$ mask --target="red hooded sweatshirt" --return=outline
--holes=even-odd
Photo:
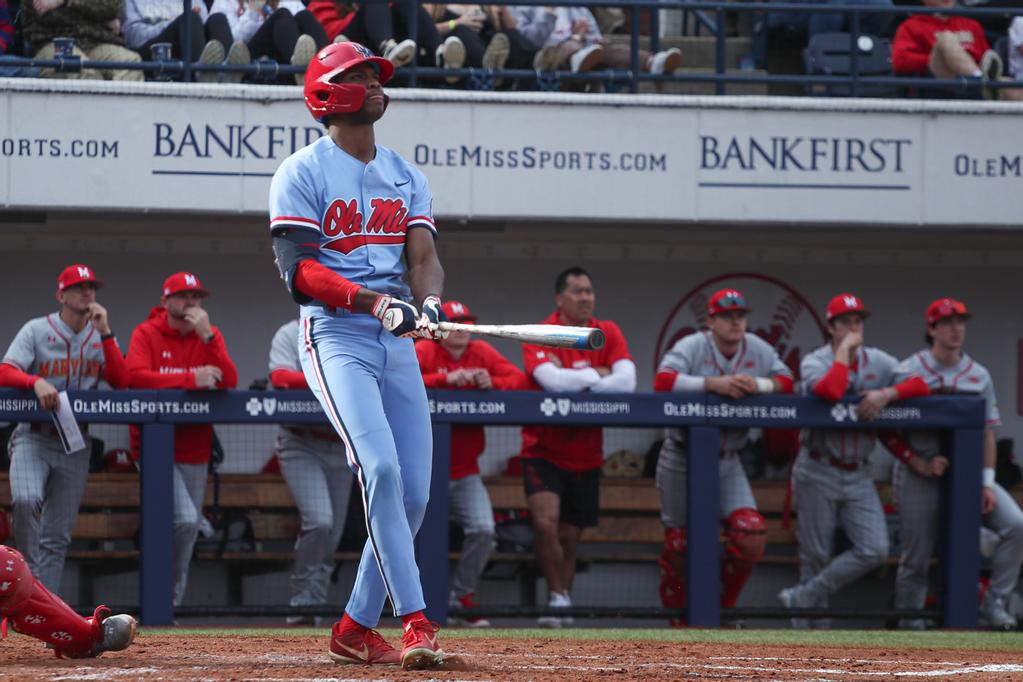
[[[218,328],[211,326],[213,338],[205,344],[194,331],[184,335],[168,325],[166,308],[154,307],[146,321],[136,327],[131,338],[127,359],[131,388],[160,389],[197,389],[194,370],[205,365],[214,365],[221,369],[223,376],[216,388],[231,389],[237,386],[238,375],[236,367],[228,354],[223,337]],[[209,461],[211,454],[213,427],[207,424],[175,426],[175,461],[184,464],[202,464]],[[141,450],[140,427],[132,426],[130,430],[132,454],[138,460]]]

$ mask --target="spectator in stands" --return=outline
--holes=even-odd
[[[101,379],[116,389],[127,388],[129,380],[128,370],[110,325],[106,309],[96,301],[96,291],[104,284],[89,267],[77,263],[63,270],[57,279],[56,296],[60,310],[28,321],[18,332],[0,363],[0,386],[33,391],[43,410],[59,410],[59,391],[98,389]],[[49,591],[59,592],[67,548],[70,544],[88,474],[90,455],[90,438],[84,433],[86,448],[68,453],[52,423],[22,423],[16,427],[9,444],[11,501],[15,539],[31,571]]]
[[[1023,16],[1019,16],[1014,18],[1010,25],[1008,33],[1008,47],[1009,71],[1012,78],[1017,81],[1023,82]]]
[[[809,15],[808,32],[809,37],[822,33],[848,32],[852,30],[851,15],[843,13],[830,13],[814,12]],[[860,14],[860,32],[876,36],[887,36],[891,35],[892,14],[867,12]],[[835,6],[867,5],[887,8],[895,6],[891,0],[823,0],[825,4]]]
[[[295,546],[295,561],[291,579],[290,606],[327,606],[328,581],[334,566],[334,555],[344,531],[353,477],[348,465],[346,452],[333,428],[328,425],[284,424],[278,429],[277,456],[282,474],[290,489],[301,518],[299,534]],[[299,353],[299,320],[292,320],[281,327],[272,338],[269,361],[270,382],[274,389],[309,390],[301,365]],[[287,616],[288,625],[314,621],[301,616]]]
[[[927,347],[902,361],[895,375],[906,384],[916,381],[920,388],[915,394],[953,393],[982,396],[986,401],[983,459],[983,485],[981,499],[984,526],[997,533],[997,546],[994,551],[990,581],[980,608],[980,618],[987,626],[999,629],[1016,629],[1017,621],[1010,611],[1008,598],[1015,591],[1023,561],[1023,512],[1010,494],[995,481],[996,451],[995,428],[1002,423],[990,372],[963,351],[968,320],[971,316],[964,302],[942,297],[931,303],[925,313]],[[896,609],[923,609],[926,599],[930,561],[937,543],[941,513],[941,477],[948,463],[941,433],[933,430],[906,432],[907,443],[894,447],[886,440],[886,446],[907,465],[897,467],[895,473],[902,551],[896,582]],[[925,622],[918,620],[902,620],[900,626],[912,629],[923,629]]]
[[[324,29],[329,40],[333,42],[342,42],[350,39],[343,32],[355,17],[356,9],[353,3],[334,0],[308,0],[307,10],[313,14]]]
[[[605,45],[596,20],[590,11],[584,7],[561,7],[515,6],[511,10],[520,31],[538,51],[533,65],[539,70],[569,69],[574,72],[584,72],[596,69],[629,69],[631,64],[631,51],[629,46],[622,44]],[[673,74],[682,64],[682,55],[678,47],[652,54],[644,49],[638,53],[641,71],[657,74]]]
[[[238,372],[228,353],[223,336],[212,324],[201,303],[210,293],[193,273],[179,272],[168,277],[164,283],[159,306],[153,308],[147,320],[137,326],[133,332],[127,356],[132,388],[206,390],[236,388]],[[173,603],[180,606],[187,584],[188,570],[201,518],[214,432],[210,424],[190,424],[175,426],[174,463],[173,471],[175,575]],[[129,429],[133,456],[138,460],[141,450],[140,427],[134,426]]]
[[[1002,77],[1003,65],[1001,57],[991,49],[980,24],[972,18],[937,14],[911,15],[898,26],[892,48],[892,61],[895,74],[915,76],[928,76],[944,79],[964,78],[975,80],[978,85],[985,81],[997,81]],[[922,0],[926,6],[936,8],[953,8],[957,0]],[[985,88],[985,95],[995,97],[989,89]]]
[[[503,16],[510,16],[506,6],[490,6],[486,8],[475,4],[434,3],[423,6],[429,12],[441,37],[447,39],[455,36],[466,46],[466,63],[469,67],[495,70],[504,68],[508,61],[511,50],[511,40],[509,35],[498,28],[504,25]],[[509,31],[518,31],[509,27]]]
[[[128,46],[138,51],[145,61],[153,61],[152,46],[158,43],[170,43],[172,57],[202,64],[222,64],[234,42],[228,18],[220,12],[211,15],[204,0],[195,0],[192,4],[192,12],[189,17],[182,16],[182,0],[126,0],[124,9],[123,30]],[[191,55],[183,55],[181,23],[186,23],[191,36]],[[200,71],[195,74],[195,80],[202,82],[216,82],[220,80],[220,74],[214,71]]]
[[[748,305],[744,296],[735,289],[723,289],[712,294],[708,302],[708,330],[688,335],[675,343],[661,361],[654,383],[654,391],[714,393],[736,400],[751,395],[793,392],[793,375],[772,346],[758,336],[747,331]],[[767,522],[759,512],[740,458],[749,438],[748,427],[722,430],[720,463],[720,515],[726,540],[721,563],[721,607],[734,607],[757,562],[763,557],[767,541]],[[660,596],[665,607],[680,609],[686,608],[685,566],[686,550],[688,455],[684,430],[673,429],[664,440],[657,463],[657,486],[660,491],[665,542],[660,561],[661,571]]]
[[[329,25],[350,40],[377,50],[379,54],[390,61],[397,67],[405,66],[418,57],[417,64],[447,68],[461,68],[465,62],[465,44],[455,36],[442,40],[435,24],[424,7],[415,2],[417,33],[414,37],[408,34],[410,3],[402,2],[365,2],[353,3],[334,0],[336,10],[332,13],[326,2],[316,2],[316,7],[309,6],[323,25]],[[336,35],[332,40],[339,41]]]
[[[15,34],[15,30],[7,0],[0,0],[0,56],[12,51]]]
[[[121,31],[120,15],[123,9],[123,0],[96,0],[92,2],[68,2],[64,0],[37,0],[24,2],[20,11],[24,37],[31,45],[31,54],[38,59],[52,59],[55,55],[55,37],[69,37],[74,39],[74,54],[80,57],[100,61],[141,62],[139,53],[125,47]],[[43,69],[41,75],[45,77],[140,81],[144,79],[144,72],[140,70],[119,69],[115,70],[88,68],[76,73],[58,73],[52,69]]]
[[[800,584],[780,591],[779,598],[786,607],[827,608],[829,596],[880,566],[888,558],[889,540],[885,516],[867,461],[877,442],[877,432],[867,428],[850,430],[804,429],[801,436],[802,446],[792,471],[793,494],[798,511],[797,535],[800,561]],[[853,294],[838,294],[827,304],[826,319],[831,342],[804,356],[800,367],[804,392],[837,405],[831,414],[844,414],[843,410],[858,409],[857,420],[865,422],[877,417],[883,405],[881,398],[889,393],[908,398],[918,381],[892,386],[897,360],[879,348],[864,346],[864,321],[869,314],[861,299]],[[852,547],[834,556],[834,539],[838,527],[842,528]],[[847,407],[841,401],[864,397],[857,408]],[[828,621],[818,621],[818,626],[826,627]],[[805,627],[801,618],[793,623]]]
[[[468,608],[476,607],[475,594],[478,582],[486,566],[495,541],[494,513],[489,496],[480,476],[478,460],[485,447],[484,427],[480,426],[455,426],[452,432],[449,492],[450,516],[463,529],[464,539],[452,582],[450,605]],[[416,342],[416,351],[426,387],[475,390],[515,390],[525,388],[525,375],[487,342],[473,339],[468,331],[456,331],[439,341],[423,339]],[[448,299],[441,305],[449,321],[472,324],[478,319],[464,303]],[[468,617],[464,623],[475,628],[488,626],[490,622],[478,617]]]
[[[313,14],[298,0],[215,0],[210,8],[211,16],[221,12],[227,17],[235,43],[231,49],[239,54],[234,59],[229,52],[227,63],[248,63],[251,58],[268,58],[278,63],[288,63],[297,67],[304,67],[320,49],[329,43],[325,30]],[[304,74],[298,72],[293,78],[298,85],[304,84]]]
[[[576,548],[584,528],[597,525],[599,511],[599,480],[603,459],[603,435],[601,427],[563,427],[527,426],[522,429],[522,466],[525,491],[533,524],[537,559],[548,585],[549,595],[548,606],[553,609],[571,607],[570,592],[575,574]],[[524,362],[530,389],[557,392],[633,392],[636,384],[635,365],[629,353],[624,335],[614,322],[594,318],[595,296],[592,277],[581,267],[572,267],[559,274],[555,284],[556,309],[543,323],[547,324],[592,327],[603,330],[607,342],[598,352],[523,345]],[[540,627],[556,627],[572,622],[570,618],[548,616],[538,619]]]

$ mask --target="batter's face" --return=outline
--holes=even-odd
[[[828,325],[834,344],[839,345],[845,337],[851,333],[858,333],[863,334],[865,329],[864,318],[860,313],[847,313],[833,319]]]
[[[709,325],[712,334],[717,342],[732,345],[739,343],[743,338],[747,330],[747,315],[746,311],[733,310],[720,312],[710,318]]]
[[[365,125],[374,123],[383,116],[386,105],[383,89],[376,68],[370,64],[363,64],[345,71],[333,81],[342,84],[350,84],[362,86],[366,89],[366,95],[362,108],[357,112],[346,114],[337,114],[342,120],[352,124],[358,124]]]
[[[935,345],[948,351],[958,351],[964,346],[966,335],[966,320],[960,316],[953,316],[942,319],[927,328]]]
[[[200,293],[192,291],[186,291],[167,296],[162,298],[161,302],[167,311],[169,316],[178,319],[183,319],[187,309],[194,307],[201,307],[203,297]]]
[[[440,341],[441,346],[453,355],[457,356],[462,354],[468,346],[471,337],[471,333],[466,331],[453,331]],[[471,321],[459,320],[461,322],[471,324]]]
[[[74,313],[83,314],[88,311],[88,306],[96,301],[96,297],[97,287],[92,282],[85,282],[68,287],[63,290],[56,293],[56,297],[63,307]]]
[[[555,301],[561,315],[569,322],[574,325],[584,325],[591,319],[595,305],[595,295],[592,283],[589,277],[585,275],[568,275],[567,280],[567,287],[560,293],[556,294]]]

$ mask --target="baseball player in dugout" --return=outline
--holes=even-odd
[[[463,530],[464,538],[450,593],[450,605],[471,608],[476,606],[475,593],[478,581],[485,568],[495,543],[494,516],[490,498],[481,478],[478,460],[485,447],[484,426],[455,426],[452,431],[449,494],[450,516]],[[468,331],[453,331],[445,338],[435,342],[421,340],[416,343],[416,351],[426,388],[479,390],[517,390],[525,387],[525,375],[486,341],[472,339]],[[464,303],[450,300],[443,304],[442,309],[451,321],[472,324],[478,319]],[[472,627],[487,627],[490,623],[482,618],[469,616],[464,623]]]
[[[601,427],[559,427],[527,426],[522,429],[522,467],[525,491],[533,523],[535,552],[549,589],[548,608],[555,609],[571,607],[570,593],[575,574],[576,548],[584,528],[597,526],[599,510],[599,480],[603,459],[603,433]],[[555,283],[556,310],[542,323],[599,328],[607,340],[599,352],[523,345],[524,363],[530,389],[557,392],[633,392],[636,384],[636,370],[620,328],[614,322],[593,318],[596,299],[592,277],[580,267],[572,267],[559,274]],[[540,627],[559,627],[572,623],[571,617],[545,616],[537,620]]]
[[[164,282],[159,306],[153,307],[147,320],[136,327],[132,335],[127,356],[132,388],[204,390],[236,388],[238,379],[237,370],[229,355],[222,334],[211,322],[201,303],[211,293],[202,286],[197,276],[188,272],[178,272],[168,277]],[[181,605],[187,584],[189,566],[201,518],[214,432],[210,424],[175,425],[175,446],[173,471],[174,583],[173,604]],[[132,455],[138,460],[141,450],[141,435],[139,427],[131,426],[130,433]]]
[[[51,644],[58,656],[85,657],[126,648],[134,639],[136,623],[130,615],[113,615],[104,605],[96,608],[91,618],[81,618],[54,593],[59,590],[65,559],[86,482],[91,440],[85,435],[86,448],[67,454],[53,425],[38,423],[17,425],[9,444],[11,460],[10,477],[15,542],[21,551],[0,545],[0,617],[9,621],[14,630]],[[0,386],[34,391],[43,409],[58,410],[59,391],[96,389],[102,379],[113,388],[128,387],[128,369],[110,325],[106,309],[96,301],[96,291],[104,284],[87,265],[77,264],[65,268],[58,277],[56,291],[60,311],[30,320],[19,331],[0,364]]]
[[[750,309],[743,294],[733,289],[724,289],[713,293],[708,302],[708,330],[684,337],[676,342],[661,361],[654,383],[654,390],[661,392],[711,392],[736,400],[750,395],[793,392],[793,376],[769,343],[747,331],[747,315]],[[756,563],[764,556],[767,539],[767,526],[764,518],[759,512],[739,456],[748,441],[749,428],[722,429],[720,464],[720,514],[726,542],[721,563],[721,606],[733,608]],[[673,429],[667,435],[659,455],[656,476],[662,507],[661,517],[665,528],[665,546],[659,561],[661,568],[660,595],[665,607],[683,609],[687,605],[685,592],[687,451],[683,430]],[[672,625],[684,625],[682,619],[672,619]]]
[[[1015,589],[1023,562],[1023,512],[1010,494],[995,481],[996,445],[995,429],[1000,423],[1000,415],[989,371],[964,352],[967,322],[971,315],[963,302],[950,298],[940,298],[930,304],[925,313],[927,347],[905,359],[896,369],[896,380],[922,384],[916,395],[943,394],[981,395],[986,401],[986,426],[984,436],[981,507],[984,525],[996,532],[999,538],[992,560],[990,582],[982,601],[979,615],[982,623],[997,629],[1015,629],[1018,623],[1008,609],[1008,598]],[[902,551],[896,581],[896,608],[919,609],[924,607],[927,594],[929,564],[936,545],[940,519],[941,476],[948,465],[941,433],[933,430],[907,431],[905,442],[889,434],[884,443],[904,464],[896,467],[894,480],[899,514]],[[900,621],[900,627],[922,630],[926,624],[921,618]]]
[[[327,135],[284,160],[272,179],[269,201],[273,246],[281,276],[301,310],[301,364],[308,383],[340,437],[361,492],[369,536],[344,615],[333,627],[328,654],[339,664],[400,664],[408,670],[439,666],[444,658],[435,623],[428,622],[413,542],[423,520],[429,496],[432,462],[432,430],[427,399],[412,340],[416,337],[442,339],[439,322],[446,319],[441,307],[443,272],[436,253],[431,191],[423,174],[390,149],[376,144],[374,123],[384,115],[389,100],[382,87],[393,76],[394,66],[355,42],[325,46],[311,61],[305,75],[305,103],[312,116],[327,128]],[[404,623],[400,653],[375,630],[386,599]]]
[[[875,430],[804,429],[801,434],[801,447],[792,474],[793,495],[798,514],[797,536],[800,559],[800,583],[780,591],[779,598],[786,607],[828,607],[828,596],[880,566],[889,554],[888,533],[884,513],[867,461],[879,437]],[[921,395],[922,381],[911,379],[892,386],[897,360],[882,350],[864,345],[865,319],[870,315],[860,298],[847,292],[834,297],[827,305],[826,322],[831,342],[804,356],[800,369],[805,392],[830,402],[860,398],[856,419],[866,422],[874,419],[889,400]],[[834,557],[834,535],[841,526],[852,546]],[[828,620],[818,620],[814,625],[827,628]],[[795,620],[797,626],[808,625],[801,619]]]
[[[301,518],[301,525],[295,548],[295,561],[291,579],[292,594],[289,604],[293,606],[326,606],[329,578],[334,566],[334,554],[343,535],[353,478],[340,440],[332,427],[306,424],[282,424],[279,429],[276,450],[282,474],[293,496]],[[273,388],[307,390],[308,384],[302,371],[299,350],[299,320],[292,320],[281,327],[273,337],[269,359],[270,381]],[[287,616],[289,625],[308,621],[301,616]]]

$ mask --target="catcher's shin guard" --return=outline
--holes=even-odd
[[[0,552],[0,616],[4,616],[3,629],[5,634],[8,623],[14,631],[33,637],[53,646],[57,657],[78,658],[96,656],[105,651],[126,648],[135,637],[135,620],[129,616],[113,616],[108,628],[103,622],[110,616],[110,610],[104,606],[97,607],[92,617],[83,618],[32,576],[21,555],[11,548],[1,547]],[[3,586],[9,583],[8,577],[19,582],[5,600]]]
[[[677,528],[665,528],[665,545],[658,563],[661,569],[659,592],[662,604],[667,608],[686,609],[685,561],[686,545],[686,530]],[[685,625],[685,618],[672,618],[668,621],[674,627]]]
[[[732,512],[723,522],[726,540],[721,568],[722,591],[721,606],[727,608],[734,607],[743,588],[750,576],[756,563],[764,556],[767,540],[767,526],[764,518],[757,510],[750,508],[741,508]]]

